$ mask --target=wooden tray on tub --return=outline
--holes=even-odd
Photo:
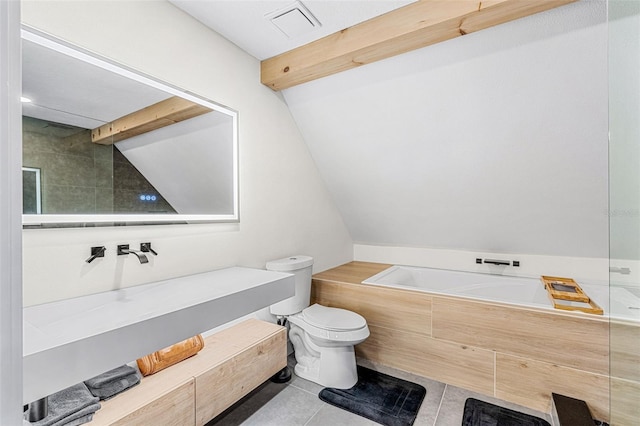
[[[596,304],[583,290],[576,281],[570,278],[547,276],[541,276],[541,279],[548,293],[550,299],[555,309],[574,311],[580,311],[593,314],[603,315],[603,309]]]

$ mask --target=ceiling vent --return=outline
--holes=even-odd
[[[295,38],[311,32],[322,25],[300,1],[296,2],[284,8],[265,15],[266,19],[270,20],[273,25],[288,38]]]

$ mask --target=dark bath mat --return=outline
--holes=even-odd
[[[358,382],[350,389],[325,388],[318,394],[321,400],[335,406],[387,426],[409,426],[413,424],[421,404],[426,394],[426,390],[423,386],[387,375],[358,365]]]
[[[551,426],[546,420],[526,414],[492,404],[472,398],[468,398],[465,403],[462,426]]]

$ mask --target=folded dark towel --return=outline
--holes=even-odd
[[[78,426],[91,422],[93,419],[94,412],[84,416],[76,419],[67,423],[64,423],[64,426]],[[57,425],[57,424],[53,426],[63,426],[61,425]]]
[[[93,414],[101,408],[101,404],[97,403],[80,410],[80,411],[57,422],[52,424],[51,426],[75,426],[84,424],[90,422],[93,418]]]
[[[64,426],[79,426],[90,422],[94,419],[93,418],[94,413],[90,413],[92,414],[89,414],[71,421],[64,423]],[[26,420],[23,421],[23,426],[31,426],[34,425]],[[57,422],[54,426],[58,425]]]
[[[136,385],[141,381],[136,369],[127,365],[124,365],[115,369],[109,371],[84,382],[91,394],[97,397],[101,400],[106,400]]]
[[[128,376],[132,374],[136,374],[137,370],[131,366],[125,365],[121,366],[101,374],[90,379],[84,382],[88,388],[100,388],[111,382]]]
[[[35,426],[63,426],[82,417],[95,413],[100,408],[99,399],[91,394],[84,383],[80,383],[53,394],[48,397],[48,415],[43,419],[37,422],[31,422],[30,425]],[[25,419],[28,419],[29,409],[25,413]]]

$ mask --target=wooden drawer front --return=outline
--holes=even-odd
[[[607,376],[560,366],[550,363],[541,362],[498,353],[496,357],[496,397],[548,413],[551,407],[551,392],[572,397],[586,401],[596,419],[609,421],[609,381]]]
[[[431,296],[419,292],[407,291],[367,285],[338,283],[313,279],[312,302],[318,303],[325,306],[347,309],[362,315],[370,325],[402,330],[425,335],[431,335]]]
[[[356,347],[357,355],[374,362],[393,367],[488,395],[493,395],[494,385],[494,357],[493,352],[454,343],[441,341],[426,336],[378,327],[370,325],[371,335],[367,340]]]
[[[433,297],[432,330],[433,337],[538,360],[555,363],[601,374],[608,374],[609,325],[607,320],[600,318],[579,317],[575,315],[544,312],[478,302],[438,297]]]
[[[134,409],[126,410],[127,405],[138,404],[139,400],[126,392],[122,394],[122,398],[114,399],[112,404],[113,412],[98,410],[91,424],[96,425],[127,426],[146,426],[150,425],[179,426],[195,425],[194,380],[192,379],[184,384],[168,392],[162,396]],[[118,414],[121,413],[129,413],[117,419],[109,418],[110,414]]]
[[[610,325],[610,335],[611,369],[610,373],[612,377],[616,377],[638,382],[640,381],[640,349],[639,345],[640,339],[640,326],[634,323],[611,320]]]
[[[286,338],[286,330],[283,328],[276,333],[249,347],[211,369],[195,377],[196,385],[196,425],[203,425],[226,409],[286,366],[287,359]]]

